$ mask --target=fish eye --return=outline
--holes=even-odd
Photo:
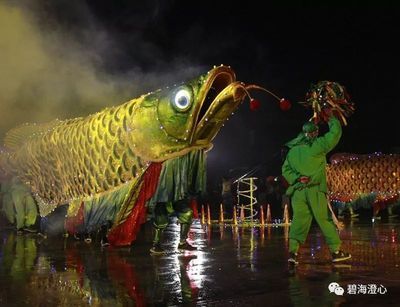
[[[177,91],[173,100],[173,104],[176,109],[181,112],[186,111],[191,107],[191,99],[192,97],[191,92],[187,89],[181,89]]]

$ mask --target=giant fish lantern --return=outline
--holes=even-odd
[[[26,124],[11,130],[5,135],[4,146],[0,156],[0,170],[12,177],[16,177],[29,187],[37,202],[41,216],[44,217],[60,206],[69,204],[67,219],[84,224],[86,231],[93,231],[105,221],[112,221],[113,244],[118,245],[130,244],[143,220],[145,202],[151,197],[157,186],[157,180],[163,162],[199,149],[211,149],[213,140],[226,120],[246,97],[250,98],[248,90],[260,88],[254,85],[247,85],[236,80],[234,71],[229,67],[222,65],[187,83],[149,93],[117,106],[105,109],[95,114],[84,117],[61,121],[57,120],[44,124]]]
[[[327,175],[330,194],[330,199],[339,206],[350,206],[357,210],[360,207],[369,207],[373,206],[375,210],[383,207],[388,204],[398,202],[400,195],[400,154],[383,154],[379,153],[362,155],[346,153],[336,153],[330,159],[330,163],[327,167]]]

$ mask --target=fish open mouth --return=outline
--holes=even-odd
[[[192,143],[200,145],[201,144],[208,144],[213,140],[224,123],[240,104],[248,94],[246,87],[242,82],[238,82],[232,69],[226,66],[221,66],[216,68],[215,68],[208,73],[208,77],[202,88],[202,98],[197,111],[197,119],[195,128],[192,139]]]

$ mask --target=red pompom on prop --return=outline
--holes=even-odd
[[[255,111],[259,109],[261,104],[259,103],[261,102],[253,98],[251,98],[250,101],[250,109],[251,111]]]
[[[244,90],[250,100],[250,109],[251,111],[255,111],[259,109],[261,105],[260,101],[253,98],[251,96],[248,90],[252,89],[256,89],[264,91],[268,93],[272,96],[279,102],[279,106],[282,111],[288,111],[291,107],[291,102],[285,98],[281,98],[276,95],[272,92],[262,87],[255,85],[248,85],[243,87]]]
[[[284,98],[281,98],[279,102],[279,106],[282,111],[288,111],[291,107],[291,102],[288,100]]]

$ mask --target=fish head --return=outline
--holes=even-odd
[[[138,109],[136,123],[141,123],[141,131],[148,131],[135,143],[140,143],[144,154],[150,161],[161,161],[182,155],[194,149],[208,149],[212,148],[212,142],[229,116],[235,111],[248,94],[247,87],[244,83],[237,81],[234,71],[229,66],[219,66],[196,78],[183,84],[153,92],[143,98]]]

